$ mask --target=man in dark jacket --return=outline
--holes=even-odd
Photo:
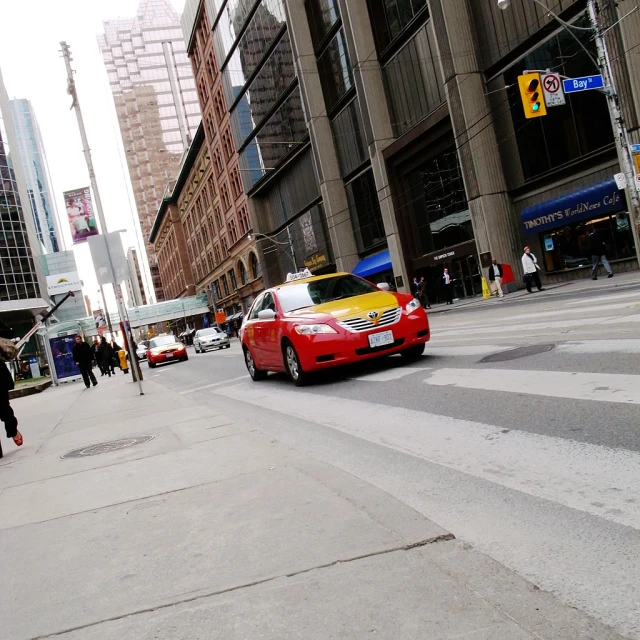
[[[113,351],[111,346],[103,336],[97,351],[97,358],[99,367],[103,376],[106,375],[111,376],[111,370],[113,366]]]
[[[90,381],[95,387],[98,383],[92,371],[93,354],[91,347],[84,341],[80,335],[76,335],[75,340],[75,344],[72,350],[74,361],[79,368],[83,378],[86,388],[90,388]]]
[[[589,246],[592,259],[592,269],[591,276],[593,280],[597,280],[597,273],[600,260],[608,273],[608,278],[613,277],[613,272],[606,256],[606,245],[597,233],[592,228],[589,235]]]
[[[503,272],[503,268],[501,264],[497,263],[497,259],[493,259],[492,264],[489,269],[489,279],[491,292],[500,298],[503,298],[502,283]]]

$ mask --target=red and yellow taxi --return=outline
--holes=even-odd
[[[426,313],[418,301],[410,295],[390,292],[387,285],[376,286],[352,274],[343,273],[315,276],[306,271],[299,274],[290,274],[285,284],[267,290],[255,300],[242,326],[240,333],[246,366],[253,380],[264,379],[268,371],[286,372],[297,386],[306,385],[312,372],[380,356],[399,353],[408,358],[417,358],[424,352],[425,344],[431,337]]]
[[[173,335],[161,335],[154,338],[150,341],[147,353],[148,364],[150,368],[154,368],[159,364],[177,361],[184,361],[188,360],[188,356],[185,345]]]

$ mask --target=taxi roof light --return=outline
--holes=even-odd
[[[306,267],[305,269],[296,273],[288,273],[286,278],[286,282],[290,282],[301,279],[312,277],[312,273]]]

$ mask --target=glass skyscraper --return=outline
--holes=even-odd
[[[168,0],[141,0],[135,18],[114,20],[104,23],[104,34],[98,38],[115,103],[135,199],[157,299],[164,299],[155,252],[148,240],[150,231],[168,183],[177,175],[183,152],[188,148],[201,120],[200,109],[191,66],[187,56],[179,16]]]
[[[13,122],[16,132],[25,181],[34,217],[34,222],[38,238],[48,253],[60,251],[61,247],[59,223],[42,139],[35,114],[30,102],[25,99],[10,100],[10,106]]]
[[[20,159],[15,131],[13,126],[7,93],[0,72],[0,328],[4,332],[9,326],[19,332],[32,325],[34,316],[46,308],[48,302],[42,298],[46,291],[41,255],[32,217]]]

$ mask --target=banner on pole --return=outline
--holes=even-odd
[[[79,244],[85,242],[88,238],[99,234],[97,223],[95,217],[91,195],[90,188],[85,188],[64,192],[64,196],[65,206],[71,230],[73,244]]]
[[[129,278],[128,264],[125,256],[121,238],[121,233],[117,231],[90,238],[88,242],[93,263],[97,279],[99,285],[112,284],[119,284]],[[109,258],[110,253],[113,265],[114,273],[112,273]],[[107,251],[107,243],[109,248],[109,253]]]

